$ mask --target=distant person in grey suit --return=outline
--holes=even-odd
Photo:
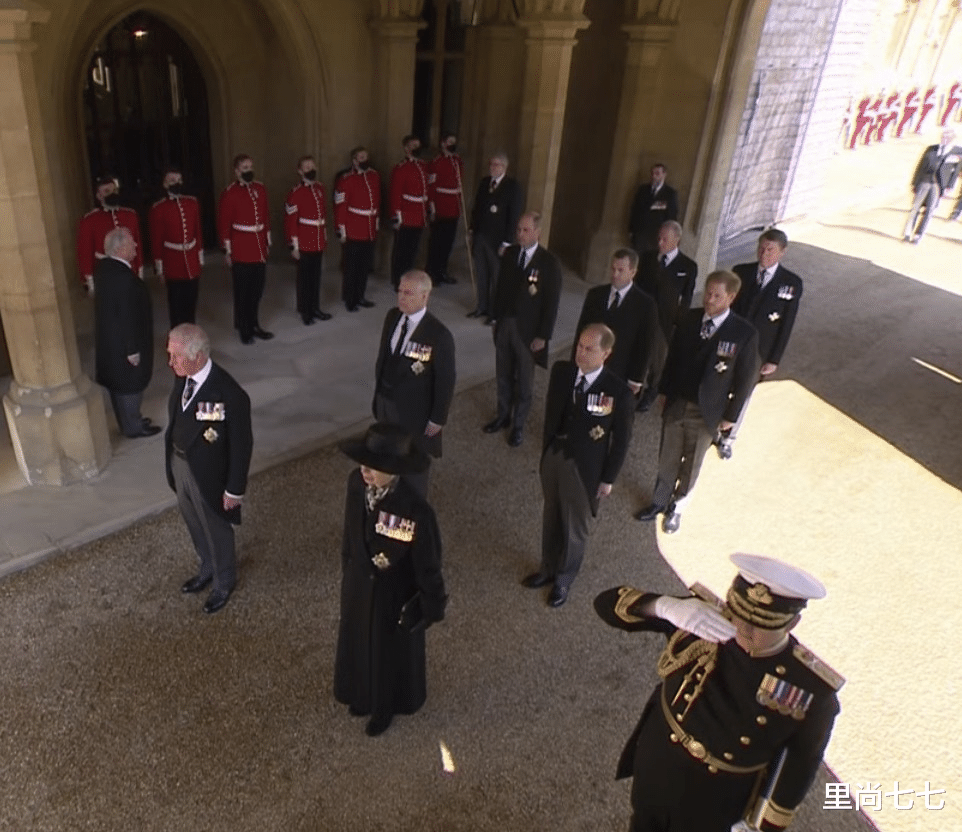
[[[917,244],[925,232],[927,225],[943,194],[954,187],[962,167],[962,148],[952,144],[956,134],[950,129],[944,129],[942,134],[940,143],[926,148],[921,157],[914,173],[912,184],[915,197],[903,234],[903,239]]]

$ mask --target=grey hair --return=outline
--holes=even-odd
[[[193,360],[202,354],[208,358],[210,354],[210,339],[206,332],[200,327],[194,324],[184,323],[173,328],[169,334],[169,339],[177,342],[183,349],[183,353],[188,360]]]
[[[105,236],[104,245],[104,251],[107,256],[116,257],[123,247],[127,239],[133,241],[133,237],[128,229],[124,227],[116,227]]]

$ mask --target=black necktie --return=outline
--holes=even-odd
[[[765,276],[767,270],[760,268],[758,273],[757,280],[757,285],[760,289],[764,286]]]
[[[700,332],[700,338],[703,340],[707,340],[710,338],[715,327],[713,320],[709,318],[703,322]]]
[[[184,411],[192,398],[196,385],[195,380],[191,377],[187,377],[182,398],[182,408]]]
[[[399,336],[394,349],[394,355],[400,355],[404,341],[407,335],[409,318],[405,315],[403,318]]]
[[[668,258],[667,254],[660,256],[660,261],[662,268],[666,268],[668,264]]]
[[[519,267],[523,270],[526,265],[526,250],[522,249],[519,256]]]
[[[575,404],[577,404],[580,398],[584,395],[586,386],[586,377],[580,373],[580,377],[573,391],[573,395],[572,399]]]
[[[610,311],[615,310],[619,306],[620,300],[620,295],[618,291],[613,291],[609,302],[608,309]]]

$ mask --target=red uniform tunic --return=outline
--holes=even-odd
[[[448,219],[461,217],[461,186],[463,175],[463,163],[461,157],[456,154],[446,155],[440,154],[429,164],[429,196],[435,217],[439,219]]]
[[[142,249],[138,217],[134,209],[119,207],[114,209],[97,208],[89,212],[80,220],[77,237],[77,258],[81,279],[85,281],[87,277],[93,275],[96,261],[104,257],[104,241],[107,234],[116,228],[123,227],[130,231],[138,247],[131,266],[134,272],[141,276],[142,264]]]
[[[379,173],[371,169],[364,171],[351,171],[341,176],[336,182],[334,202],[335,218],[339,233],[345,235],[348,240],[361,241],[373,241],[379,228],[379,209],[381,197]]]
[[[392,220],[399,218],[402,226],[422,228],[427,224],[428,178],[427,166],[418,159],[405,159],[393,168],[390,184],[390,209]]]
[[[220,200],[218,216],[218,236],[224,248],[236,263],[266,263],[269,245],[270,221],[266,188],[262,183],[255,181],[250,184],[235,182],[225,189]]]
[[[302,182],[289,192],[285,205],[285,233],[287,244],[295,247],[302,251],[311,253],[324,251],[326,244],[326,198],[323,185],[317,182],[307,184]]]
[[[195,279],[201,274],[203,243],[198,200],[193,196],[166,197],[154,203],[149,212],[149,226],[152,254],[156,270],[167,279],[176,280]]]

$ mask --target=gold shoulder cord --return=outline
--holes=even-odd
[[[677,670],[692,663],[691,669],[687,673],[673,699],[671,704],[672,708],[699,672],[702,671],[690,695],[686,697],[687,703],[685,709],[678,717],[680,723],[700,694],[708,677],[716,665],[718,644],[697,639],[678,653],[674,652],[678,642],[690,633],[679,629],[672,635],[658,661],[657,672],[661,678],[665,679]]]

